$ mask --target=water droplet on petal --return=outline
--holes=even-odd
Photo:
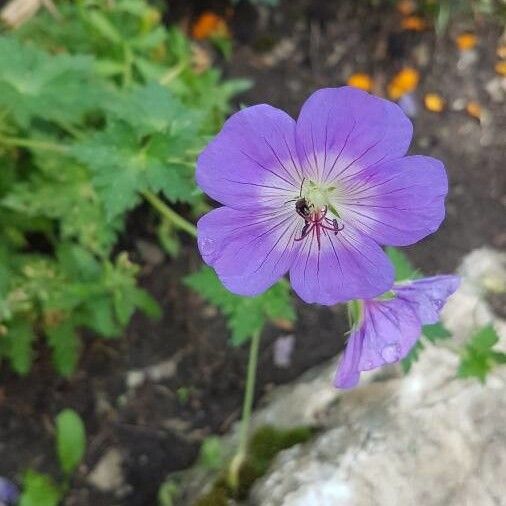
[[[368,370],[369,370],[373,368],[373,362],[370,360],[368,360],[365,365],[367,371]]]
[[[203,237],[199,239],[199,244],[201,252],[204,255],[208,255],[212,254],[215,248],[215,241],[212,239],[205,237]]]
[[[381,353],[382,358],[388,363],[393,363],[399,360],[400,356],[400,350],[401,352],[400,345],[397,343],[387,344],[382,350]]]

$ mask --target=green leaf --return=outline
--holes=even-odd
[[[101,195],[109,221],[135,206],[140,200],[139,194],[146,190],[158,191],[162,190],[172,202],[181,201],[190,202],[194,200],[193,165],[189,165],[177,158],[186,156],[182,148],[186,145],[184,137],[167,133],[148,136],[141,136],[127,123],[117,121],[111,123],[106,130],[74,147],[72,153],[79,161],[89,166],[93,173],[93,178],[97,191]]]
[[[451,333],[445,328],[441,322],[430,325],[425,325],[422,329],[422,333],[427,339],[433,343],[437,342],[437,341],[446,339],[451,337]]]
[[[19,125],[26,127],[32,118],[40,118],[46,121],[53,121],[64,124],[80,122],[85,113],[98,107],[102,102],[104,92],[102,84],[93,74],[93,58],[89,56],[71,56],[67,54],[50,55],[34,47],[21,44],[14,39],[0,36],[0,102],[0,108],[9,113]]]
[[[475,377],[482,382],[484,382],[488,374],[492,368],[492,363],[489,355],[478,352],[476,350],[472,351],[468,350],[466,354],[461,359],[457,373],[458,377],[463,378]]]
[[[176,499],[180,492],[180,486],[173,480],[166,480],[160,487],[158,494],[158,502],[159,506],[174,506]]]
[[[73,473],[84,457],[86,445],[86,434],[83,422],[79,415],[73,409],[65,409],[58,414],[56,418],[56,438],[57,452],[61,468],[67,476]]]
[[[420,277],[420,273],[416,271],[406,255],[400,250],[396,248],[391,247],[387,247],[386,252],[395,269],[395,281],[403,281],[409,279],[415,279]]]
[[[32,364],[33,356],[32,344],[35,339],[35,335],[30,322],[27,320],[16,319],[8,324],[6,336],[0,337],[0,341],[6,340],[6,354],[10,361],[12,368],[18,373],[23,375],[28,373]]]
[[[73,322],[70,320],[66,320],[55,326],[46,326],[45,331],[47,336],[48,342],[52,349],[53,364],[59,373],[64,376],[70,376],[76,369],[80,348],[80,341],[77,336]]]
[[[499,338],[492,324],[484,327],[474,334],[470,340],[466,345],[463,351],[457,374],[462,378],[476,377],[483,383],[495,364],[501,364],[504,357],[502,353],[493,351],[493,346],[498,342]]]
[[[150,82],[144,86],[136,88],[131,93],[118,96],[116,100],[108,104],[107,108],[115,118],[129,124],[140,137],[155,133],[163,133],[170,136],[184,135],[186,144],[191,145],[202,121],[202,114],[185,106],[165,87],[155,82]],[[179,147],[173,145],[171,150],[174,157],[174,151]]]
[[[425,347],[422,341],[418,340],[416,344],[413,347],[405,358],[401,360],[401,366],[405,375],[409,372],[414,364],[419,360],[420,354]]]
[[[19,506],[57,506],[62,498],[62,491],[57,487],[49,476],[33,471],[28,471],[25,475],[23,481],[23,491],[19,502]]]
[[[40,169],[31,173],[28,179],[14,185],[1,202],[3,206],[31,218],[44,217],[53,220],[58,220],[61,239],[78,239],[82,244],[97,254],[108,254],[116,239],[121,224],[117,221],[107,222],[104,207],[92,183],[90,171],[67,157],[50,153],[37,153],[34,157]]]
[[[84,19],[101,35],[110,42],[114,44],[121,44],[123,40],[121,34],[104,14],[97,10],[88,10]]]
[[[240,345],[249,339],[253,334],[262,330],[268,320],[282,319],[295,320],[295,313],[287,282],[282,280],[263,294],[255,297],[240,297],[229,292],[221,283],[212,269],[204,267],[199,271],[185,278],[185,283],[201,295],[204,299],[217,306],[227,317],[228,325],[232,333],[231,342],[235,345]]]
[[[138,266],[130,262],[126,253],[121,253],[117,258],[115,264],[109,263],[106,267],[105,279],[104,281],[108,291],[112,296],[112,303],[117,321],[122,325],[126,325],[129,321],[136,308],[140,308],[151,317],[158,317],[160,314],[159,306],[153,298],[143,290],[136,286],[136,280],[135,276],[138,271]]]
[[[476,350],[486,352],[490,350],[499,340],[497,333],[492,325],[487,325],[478,331],[471,339],[468,346]]]
[[[213,470],[217,470],[222,467],[224,460],[224,455],[222,443],[220,438],[216,436],[209,436],[203,440],[200,450],[199,459],[199,464],[208,469]]]

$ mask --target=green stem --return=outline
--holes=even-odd
[[[236,453],[231,462],[229,470],[229,483],[232,489],[236,491],[239,484],[239,475],[241,467],[247,455],[247,448],[254,395],[257,365],[260,340],[262,332],[258,331],[251,337],[248,365],[242,413],[238,448]]]
[[[190,235],[196,238],[197,236],[197,229],[193,224],[186,220],[165,204],[157,195],[152,192],[148,191],[144,191],[142,194],[149,203],[164,217],[172,223],[178,228],[186,232]]]
[[[50,142],[36,140],[32,139],[28,139],[12,137],[8,137],[0,136],[0,144],[2,144],[17,147],[25,147],[30,149],[51,151],[60,152],[66,152],[68,148],[64,145]]]

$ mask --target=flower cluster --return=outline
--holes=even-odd
[[[314,93],[303,106],[297,122],[282,111],[267,105],[250,106],[233,115],[199,157],[196,176],[199,186],[222,206],[204,215],[198,222],[198,245],[204,261],[213,268],[224,285],[233,293],[250,296],[263,292],[288,272],[294,291],[306,302],[328,305],[362,299],[362,316],[350,339],[337,384],[343,386],[352,384],[360,371],[397,360],[414,344],[412,331],[427,320],[416,312],[426,310],[423,303],[417,311],[404,297],[406,286],[394,285],[394,269],[381,246],[403,246],[415,243],[438,229],[445,215],[444,201],[449,187],[443,163],[431,157],[406,155],[412,136],[412,123],[396,104],[351,87],[321,89]],[[391,354],[379,346],[388,340],[386,334],[378,338],[368,333],[374,319],[382,319],[384,330],[376,328],[380,333],[386,332],[386,322],[391,321],[399,334]],[[389,302],[378,302],[377,297],[393,288],[394,298]]]

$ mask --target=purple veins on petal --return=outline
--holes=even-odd
[[[413,347],[420,336],[423,325],[436,323],[439,318],[439,314],[446,301],[458,288],[459,280],[457,276],[445,275],[395,284],[392,289],[393,297],[387,300],[372,299],[361,301],[361,316],[359,321],[353,328],[342,356],[334,380],[335,386],[339,388],[352,388],[358,383],[361,371],[366,371],[397,362],[405,357]]]
[[[412,136],[412,123],[396,104],[350,87],[321,89],[310,96],[302,108],[299,118],[295,121],[282,111],[267,105],[249,107],[233,115],[198,158],[196,178],[199,186],[212,198],[224,206],[204,216],[198,223],[199,248],[205,262],[212,266],[229,291],[243,295],[258,295],[288,271],[295,291],[304,301],[329,305],[355,298],[372,298],[390,288],[393,282],[393,268],[381,249],[382,245],[410,245],[437,230],[444,218],[444,201],[447,191],[446,173],[440,161],[427,157],[405,156]]]

